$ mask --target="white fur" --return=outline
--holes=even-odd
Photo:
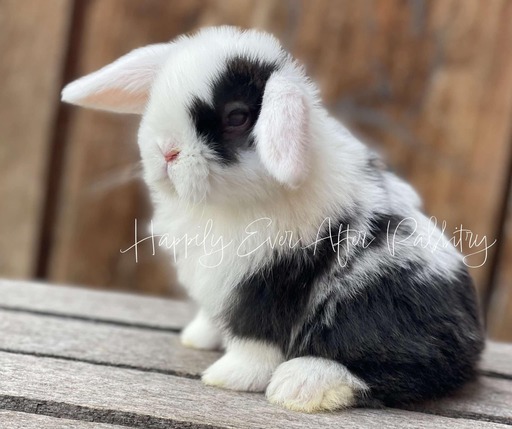
[[[275,347],[258,341],[242,340],[234,340],[228,344],[227,353],[204,372],[202,380],[205,384],[232,390],[245,391],[263,392],[266,388],[271,378],[273,372],[284,359],[282,353]]]
[[[181,334],[181,341],[184,346],[197,349],[212,350],[216,350],[221,348],[223,343],[221,331],[216,327],[208,317],[203,310],[200,310],[192,322],[190,322]]]
[[[270,402],[292,410],[310,413],[321,411],[330,411],[349,407],[354,404],[356,393],[368,390],[368,386],[363,381],[351,374],[345,366],[331,360],[313,357],[299,357],[283,363],[276,370],[266,391],[266,395]]]

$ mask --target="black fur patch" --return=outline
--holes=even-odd
[[[342,279],[350,272],[354,266],[363,255],[379,249],[385,246],[389,251],[390,242],[396,234],[397,239],[409,237],[413,230],[410,222],[397,215],[391,215],[380,213],[375,213],[368,220],[368,227],[364,229],[360,229],[354,228],[358,225],[351,225],[347,235],[341,235],[341,238],[349,237],[343,246],[339,246],[337,250],[342,253],[336,257],[341,268],[332,273],[335,277]],[[343,233],[347,232],[344,229]]]
[[[425,267],[414,263],[381,267],[380,271],[359,280],[360,284],[354,289],[353,278],[348,276],[363,254],[387,246],[387,234],[393,234],[399,224],[401,233],[408,235],[409,231],[397,216],[375,214],[369,222],[367,233],[371,242],[368,247],[355,246],[348,249],[345,245],[332,247],[347,230],[347,224],[352,229],[358,227],[347,219],[341,220],[324,230],[316,247],[289,250],[246,279],[235,288],[224,323],[234,336],[269,342],[280,347],[288,359],[301,356],[317,356],[335,360],[341,363],[370,386],[372,396],[363,399],[390,405],[397,405],[428,398],[434,398],[457,388],[474,375],[475,366],[483,346],[483,336],[474,287],[465,267],[461,266],[453,281],[440,275],[436,276],[428,275]],[[312,307],[310,303],[320,278],[329,281],[332,287],[324,300]],[[339,252],[344,252],[344,266],[333,266],[340,261]],[[343,290],[357,290],[357,293],[343,294]],[[294,328],[297,335],[292,339]]]
[[[337,220],[326,219],[314,243],[292,249],[279,254],[275,251],[273,260],[237,286],[228,313],[228,326],[234,335],[263,340],[278,344],[285,350],[287,349],[291,330],[306,313],[315,282],[329,270],[337,266],[336,272],[343,274],[350,271],[360,254],[368,249],[386,245],[387,241],[385,237],[388,233],[393,234],[399,221],[397,217],[380,214],[376,214],[372,219],[365,240],[372,243],[365,249],[366,243],[353,244],[347,237],[357,235],[357,223],[349,218]]]
[[[337,247],[332,245],[338,241],[338,232],[342,234],[350,223],[349,219],[336,222],[319,234],[316,246],[297,247],[281,255],[274,253],[273,261],[265,266],[259,271],[251,275],[236,287],[230,307],[227,313],[227,326],[234,335],[242,337],[247,337],[277,344],[285,350],[288,346],[292,329],[305,314],[315,282],[335,262],[337,255]]]
[[[271,74],[279,68],[278,63],[266,63],[241,57],[235,57],[226,64],[226,69],[216,80],[211,83],[213,92],[213,99],[211,104],[196,96],[189,107],[189,112],[199,136],[203,137],[204,141],[218,156],[225,165],[236,161],[238,150],[252,146],[250,134],[259,116],[265,85]],[[225,133],[223,128],[222,115],[226,104],[235,101],[244,102],[249,108],[251,125],[245,134],[235,138]]]
[[[293,346],[289,351],[288,358],[311,355],[332,359],[341,363],[370,386],[371,396],[389,406],[404,404],[418,400],[438,397],[459,387],[474,376],[476,364],[483,346],[483,335],[472,280],[463,266],[456,280],[452,281],[441,276],[426,277],[423,267],[410,263],[407,267],[390,267],[372,280],[352,299],[340,299],[332,294],[330,308],[335,308],[334,323],[330,325],[319,323],[323,318],[324,306],[319,306],[309,322],[304,325]],[[424,278],[425,282],[418,280]]]

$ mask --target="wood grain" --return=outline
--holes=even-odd
[[[262,395],[229,392],[205,387],[197,379],[202,371],[219,357],[221,353],[196,351],[184,348],[179,343],[177,328],[185,323],[192,310],[189,304],[153,298],[18,282],[2,281],[0,285],[0,332],[9,333],[0,337],[0,409],[42,413],[54,417],[84,419],[89,421],[136,426],[143,420],[146,428],[177,427],[187,422],[199,428],[206,424],[223,427],[274,427],[284,425],[288,427],[305,427],[309,425],[334,425],[341,414],[306,416],[281,410],[266,403]],[[444,400],[415,405],[407,411],[389,410],[351,410],[342,414],[344,423],[351,427],[372,427],[379,418],[390,427],[400,426],[429,427],[449,424],[445,417],[457,417],[457,423],[467,427],[488,422],[512,424],[512,411],[509,406],[512,401],[512,344],[489,343],[481,367],[487,375]]]
[[[22,313],[30,312],[86,320],[111,324],[177,332],[190,321],[195,310],[194,305],[189,302],[177,301],[121,293],[91,290],[73,287],[62,286],[58,287],[37,283],[0,280],[0,307],[12,310],[22,310]],[[488,341],[482,358],[481,367],[483,371],[512,376],[512,345]],[[146,340],[140,339],[141,344],[146,344]],[[156,347],[148,345],[144,347]]]
[[[484,377],[480,377],[479,381],[467,385],[460,391],[440,401],[431,401],[427,403],[411,406],[411,408],[417,411],[426,412],[437,414],[457,416],[474,416],[479,415],[483,418],[487,416],[498,417],[500,422],[512,423],[512,409],[509,404],[512,404],[512,381],[503,379]]]
[[[496,266],[497,273],[496,273],[493,293],[489,304],[488,319],[488,328],[490,336],[496,340],[505,341],[512,341],[512,185],[508,202],[507,216],[505,220],[504,235],[500,238],[503,242],[501,249],[499,262]]]
[[[162,332],[97,323],[69,320],[64,321],[60,318],[9,312],[0,310],[0,332],[9,332],[9,334],[0,337],[0,349],[33,354],[66,358],[101,364],[126,367],[198,378],[205,369],[221,356],[219,352],[200,352],[181,346],[178,333]]]
[[[7,429],[122,429],[127,427],[115,425],[104,424],[59,418],[55,418],[43,415],[31,414],[23,412],[17,412],[4,410],[0,410],[0,427]]]
[[[221,355],[217,352],[199,352],[182,347],[177,333],[171,331],[163,332],[145,325],[131,323],[124,326],[113,325],[109,322],[103,322],[99,319],[71,320],[63,321],[59,314],[52,316],[13,311],[6,309],[0,311],[0,332],[10,332],[7,336],[0,337],[0,349],[45,355],[57,356],[107,364],[141,368],[153,371],[161,371],[197,377]],[[482,373],[512,379],[512,344],[488,342],[480,367]]]
[[[46,178],[49,168],[48,163],[58,98],[60,79],[65,52],[71,2],[64,0],[50,0],[43,2],[36,0],[0,0],[0,49],[2,56],[0,63],[0,167],[2,178],[0,185],[0,272],[3,276],[30,278],[35,275],[39,247],[40,231],[46,195]]]
[[[47,404],[57,406],[61,417],[79,410],[82,416],[94,421],[118,424],[120,419],[128,426],[134,426],[144,421],[147,428],[158,427],[155,423],[167,423],[168,427],[177,427],[184,422],[200,425],[209,425],[232,428],[275,427],[299,428],[312,427],[339,427],[341,421],[346,428],[372,428],[377,425],[387,427],[436,428],[446,426],[453,428],[503,428],[507,426],[495,423],[459,418],[455,419],[400,410],[350,410],[343,412],[310,415],[292,412],[271,405],[260,395],[226,391],[203,386],[199,381],[167,375],[74,362],[5,353],[0,353],[0,407],[7,402],[11,407],[28,408],[34,402],[42,402],[39,408],[45,411]],[[511,412],[502,409],[499,414]]]
[[[503,375],[512,380],[512,343],[504,343],[492,341],[487,341],[480,365],[480,368],[485,372]]]
[[[52,314],[73,318],[114,323],[120,325],[134,325],[156,329],[178,330],[191,320],[194,310],[194,305],[189,302],[182,302],[115,292],[97,291],[73,287],[62,286],[58,287],[35,283],[4,280],[0,280],[0,307],[25,310],[39,313]]]

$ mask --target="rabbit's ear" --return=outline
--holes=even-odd
[[[273,177],[280,182],[292,187],[298,186],[306,177],[308,170],[309,111],[304,92],[297,84],[276,72],[267,81],[263,97],[260,115],[254,129],[257,150],[264,165]]]
[[[168,43],[151,45],[134,50],[108,65],[67,85],[63,90],[61,95],[63,101],[85,107],[93,108],[122,113],[142,113],[148,100],[149,92],[156,74],[168,57],[172,45]]]

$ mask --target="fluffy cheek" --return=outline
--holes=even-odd
[[[186,155],[182,154],[177,162],[169,166],[167,171],[169,179],[174,187],[180,199],[188,201],[192,203],[198,203],[205,200],[209,192],[209,169],[207,160],[201,156],[195,155]]]
[[[232,165],[226,166],[216,163],[212,163],[210,178],[210,189],[209,200],[217,203],[228,204],[233,202],[250,204],[272,199],[279,195],[280,184],[275,180],[271,178],[255,153],[246,152],[240,155],[237,163]]]

